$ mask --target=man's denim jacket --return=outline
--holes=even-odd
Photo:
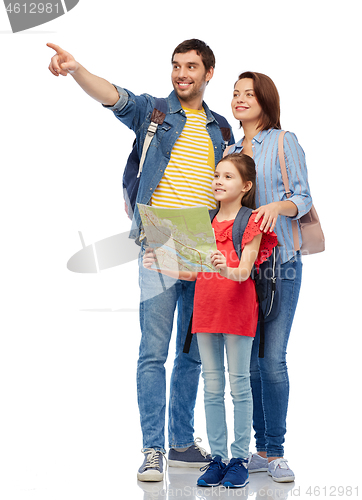
[[[148,204],[154,192],[160,181],[169,162],[172,149],[183,129],[186,119],[186,115],[174,91],[168,97],[168,110],[163,124],[158,126],[156,134],[151,143],[144,162],[136,203]],[[145,138],[154,106],[155,98],[147,94],[136,96],[131,92],[115,85],[120,97],[117,103],[113,106],[104,106],[112,111],[119,120],[135,132],[137,141],[139,158],[141,156],[143,143]],[[228,143],[224,142],[219,125],[209,108],[203,102],[203,106],[207,118],[206,127],[214,147],[215,165],[219,162]],[[130,238],[139,238],[141,223],[139,212],[136,205],[130,233]],[[234,137],[230,126],[231,136],[229,144],[234,144]]]

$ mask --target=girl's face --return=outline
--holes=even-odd
[[[254,89],[253,80],[249,78],[244,78],[237,82],[234,88],[232,103],[232,111],[235,118],[243,123],[248,122],[258,122],[262,113],[262,109],[255,96]]]
[[[217,165],[212,183],[212,188],[215,199],[220,202],[226,202],[241,201],[245,193],[251,189],[252,183],[249,181],[245,183],[242,178],[238,170],[232,162],[227,160],[225,160]]]

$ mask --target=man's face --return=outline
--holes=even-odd
[[[213,67],[206,71],[201,57],[193,50],[186,53],[175,53],[172,65],[172,72],[171,76],[174,89],[180,101],[182,106],[194,109],[201,109],[204,94],[208,81],[212,78],[214,69]]]

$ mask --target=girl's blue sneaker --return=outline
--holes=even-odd
[[[240,488],[245,486],[249,483],[248,464],[248,460],[239,458],[232,458],[227,466],[224,471],[224,476],[221,482],[221,484],[225,487]]]
[[[202,471],[207,471],[203,475],[199,477],[197,481],[197,485],[202,486],[218,486],[221,482],[224,475],[224,471],[226,470],[226,465],[222,461],[221,456],[216,455],[211,461],[211,462],[204,467],[199,470]]]

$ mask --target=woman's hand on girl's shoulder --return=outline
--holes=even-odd
[[[262,218],[260,225],[260,231],[267,233],[268,231],[272,232],[276,225],[277,219],[279,215],[279,207],[278,202],[274,202],[269,204],[261,206],[252,212],[257,214],[255,218],[255,223],[258,223]]]
[[[252,212],[257,214],[255,218],[255,223],[258,223],[263,216],[263,219],[260,224],[260,230],[265,233],[272,232],[275,228],[278,216],[295,217],[298,213],[298,209],[296,205],[293,201],[289,200],[282,200],[284,201],[274,202],[262,206]]]

